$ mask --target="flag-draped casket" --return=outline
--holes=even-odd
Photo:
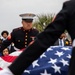
[[[45,52],[36,60],[25,70],[24,69],[24,73],[21,75],[67,75],[69,64],[69,63],[71,56],[72,47],[70,46],[64,46],[66,47],[62,46],[53,46],[49,47],[46,51],[47,52]],[[2,69],[6,67],[12,63],[19,55],[22,51],[23,50],[19,50],[19,51],[14,52],[9,55],[10,56],[0,57],[0,69]]]

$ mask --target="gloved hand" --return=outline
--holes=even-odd
[[[0,75],[15,75],[7,68],[5,69],[4,69],[0,71]]]

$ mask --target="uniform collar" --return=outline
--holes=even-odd
[[[32,29],[32,28],[28,30],[25,30],[22,26],[22,30],[26,32],[30,32]]]

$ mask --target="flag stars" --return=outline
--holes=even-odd
[[[26,70],[23,72],[30,74],[30,70]]]
[[[69,47],[64,47],[60,49],[67,51],[65,50],[70,50]]]
[[[39,66],[38,62],[37,64],[38,60],[36,60],[32,63],[33,69],[35,66]]]
[[[50,61],[47,63],[50,63],[55,64],[57,61],[57,59],[54,59],[50,58]]]
[[[44,53],[39,57],[41,58],[46,57],[45,53]]]
[[[71,55],[69,53],[67,57],[66,55],[67,58],[71,59]]]
[[[54,50],[50,47],[50,48],[47,49],[47,52],[50,51]]]
[[[45,69],[44,73],[39,73],[42,75],[50,75],[52,74],[48,74],[46,70]]]
[[[54,54],[57,55],[60,57],[65,53],[61,52],[58,51]]]
[[[69,61],[65,61],[64,59],[63,59],[59,61],[63,63],[63,66],[68,65],[69,65],[68,62]]]
[[[55,65],[51,67],[55,70],[55,74],[57,72],[61,73],[60,68],[62,68],[54,64]]]

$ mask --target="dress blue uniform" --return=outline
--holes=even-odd
[[[24,70],[35,60],[45,51],[46,51],[46,49],[50,46],[54,45],[55,41],[59,38],[62,33],[64,33],[64,32],[66,29],[69,33],[73,41],[75,38],[75,1],[67,1],[65,2],[64,2],[62,10],[58,13],[54,21],[48,25],[44,31],[38,35],[34,43],[30,46],[18,57],[16,61],[9,66],[9,68],[13,74],[17,75],[21,75]],[[17,71],[20,70],[19,72]]]
[[[0,52],[7,47],[13,42],[14,44],[14,49],[17,50],[18,50],[28,47],[32,41],[34,41],[35,38],[39,32],[38,30],[33,28],[26,30],[22,27],[18,27],[18,28],[13,29],[10,35],[11,36],[8,36],[7,40],[5,40],[2,44],[0,51]],[[27,22],[28,22],[28,23],[33,21],[33,16],[34,18],[35,14],[25,13],[27,14],[23,14],[19,15],[23,18],[21,19],[25,21]]]
[[[64,3],[63,6],[62,10],[58,13],[54,21],[48,25],[44,31],[38,35],[34,43],[30,46],[18,57],[16,61],[9,66],[9,68],[13,74],[17,75],[21,75],[24,70],[36,59],[50,46],[54,44],[55,42],[66,29],[69,33],[73,41],[75,38],[75,1],[68,1]],[[17,71],[20,70],[19,72]],[[23,64],[22,62],[23,60]]]
[[[63,6],[62,10],[58,13],[54,21],[48,25],[44,31],[38,35],[34,43],[28,47],[25,51],[24,50],[22,54],[20,54],[20,55],[8,68],[8,70],[9,68],[8,73],[11,72],[15,75],[21,75],[26,68],[30,66],[31,63],[39,57],[42,53],[46,51],[47,48],[55,43],[55,42],[65,30],[66,29],[69,33],[73,41],[75,38],[75,1],[68,1],[64,3]],[[75,72],[75,68],[74,70],[75,66],[75,62],[74,65],[73,72]],[[1,74],[5,72],[6,74],[7,72],[8,71],[4,71],[2,72],[1,73]],[[75,75],[71,72],[73,74],[68,74],[71,75]]]

